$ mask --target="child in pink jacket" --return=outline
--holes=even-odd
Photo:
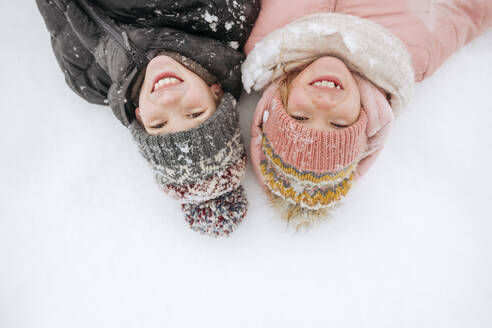
[[[245,47],[248,56],[242,67],[243,85],[247,91],[265,89],[256,109],[251,129],[251,156],[256,175],[275,206],[288,221],[298,227],[308,225],[325,216],[330,208],[334,208],[350,189],[352,182],[367,171],[381,150],[395,115],[407,105],[415,83],[428,77],[455,51],[492,26],[492,0],[451,0],[447,1],[413,0],[311,0],[305,1],[263,0],[260,14]]]

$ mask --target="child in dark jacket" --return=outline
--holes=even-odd
[[[259,11],[259,2],[255,0],[239,0],[231,2],[226,0],[185,2],[162,0],[153,1],[137,0],[37,0],[38,7],[50,32],[53,50],[67,82],[73,91],[91,103],[109,105],[117,119],[129,128],[142,154],[152,167],[158,182],[163,190],[181,201],[186,220],[192,229],[214,236],[229,235],[241,221],[247,211],[247,202],[241,182],[245,174],[246,156],[240,135],[236,105],[242,89],[240,69],[244,56],[241,51]]]

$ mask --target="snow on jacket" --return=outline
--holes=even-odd
[[[242,89],[240,66],[245,57],[241,51],[258,14],[260,5],[258,0],[221,0],[207,1],[203,0],[183,1],[157,0],[36,0],[38,6],[51,36],[53,50],[67,83],[73,91],[91,103],[110,105],[115,115],[124,125],[128,126],[134,118],[135,105],[131,101],[131,87],[135,78],[145,65],[157,51],[165,51],[177,53],[198,63],[217,78],[225,92],[230,92],[238,100]]]
[[[398,37],[406,46],[411,56],[416,83],[432,75],[445,59],[458,49],[466,44],[492,26],[492,0],[339,0],[262,0],[262,8],[249,38],[245,46],[246,53],[250,52],[256,43],[271,32],[301,17],[315,13],[336,13],[356,16],[370,20],[382,26]]]

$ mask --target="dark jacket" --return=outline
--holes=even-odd
[[[91,103],[110,105],[115,115],[124,125],[128,126],[134,118],[135,105],[132,101],[130,93],[132,84],[139,71],[145,68],[148,61],[160,51],[176,52],[195,61],[216,77],[225,92],[229,92],[238,100],[242,89],[240,67],[244,58],[241,51],[248,37],[259,11],[259,0],[175,0],[35,0],[50,33],[53,50],[67,82],[73,91]]]

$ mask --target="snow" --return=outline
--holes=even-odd
[[[352,31],[348,30],[344,30],[346,31],[341,31],[342,39],[344,43],[347,48],[352,54],[358,51],[359,47],[359,45],[357,41],[357,38]]]
[[[229,21],[224,24],[226,25],[224,25],[226,30],[228,31],[233,27],[234,23],[235,22]]]
[[[180,151],[184,153],[188,153],[190,150],[190,146],[187,144],[177,144],[177,146],[180,150]]]
[[[218,17],[209,13],[210,12],[206,11],[205,12],[203,15],[204,20],[209,23],[209,25],[212,30],[213,31],[217,31],[217,27]]]
[[[309,28],[310,33],[318,34],[323,35],[325,36],[335,34],[337,31],[338,33],[338,28],[334,26],[324,26],[321,24],[309,24],[308,28]]]
[[[218,17],[214,15],[212,15],[207,11],[206,10],[203,16],[204,20],[210,23],[216,22],[218,21]]]
[[[372,169],[357,183],[330,219],[305,232],[288,229],[269,206],[249,164],[244,184],[250,203],[249,212],[238,230],[228,238],[217,239],[201,236],[187,227],[178,204],[159,190],[149,166],[139,154],[128,131],[114,117],[108,107],[87,104],[67,87],[52,51],[47,31],[33,1],[3,3],[4,44],[0,80],[2,95],[0,225],[0,327],[268,327],[488,327],[492,325],[492,292],[490,281],[492,274],[492,204],[491,200],[492,170],[492,106],[489,101],[492,81],[492,32],[487,33],[451,57],[432,77],[417,86],[412,102],[395,124],[384,150]],[[250,125],[259,94],[244,95],[239,105],[243,137],[249,141]]]
[[[368,61],[369,61],[369,65],[372,67],[374,67],[374,65],[376,65],[379,61],[377,59],[373,58],[369,58]]]
[[[266,109],[263,113],[262,121],[264,125],[268,120],[269,116],[269,111],[267,110]]]
[[[228,43],[230,47],[234,49],[238,49],[239,47],[239,43],[236,41],[231,41]]]

